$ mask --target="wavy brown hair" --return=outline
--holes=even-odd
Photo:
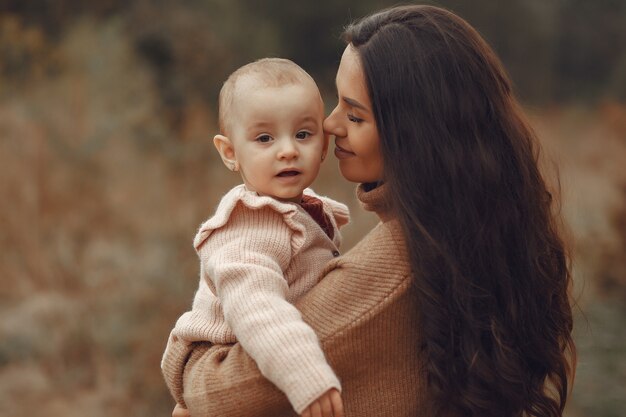
[[[399,6],[372,15],[348,26],[343,37],[359,52],[380,137],[384,166],[384,181],[391,190],[395,210],[404,230],[414,277],[415,307],[420,313],[420,333],[430,396],[439,415],[483,417],[537,416],[554,417],[562,415],[573,374],[575,349],[571,335],[573,322],[569,294],[571,280],[568,258],[559,230],[552,197],[538,168],[539,150],[537,140],[513,94],[510,81],[497,56],[476,31],[462,19],[447,10],[430,6]]]

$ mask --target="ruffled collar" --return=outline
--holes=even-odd
[[[368,211],[373,211],[379,216],[381,220],[386,221],[392,218],[392,207],[391,200],[389,196],[389,188],[386,184],[370,183],[362,183],[357,186],[356,194],[364,209]]]

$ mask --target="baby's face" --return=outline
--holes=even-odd
[[[325,155],[328,144],[322,126],[324,114],[323,107],[317,88],[313,83],[303,83],[286,85],[279,87],[247,88],[244,81],[237,89],[232,104],[230,138],[243,180],[247,188],[261,195],[267,195],[283,200],[300,202],[304,189],[312,183],[318,174],[323,154]]]

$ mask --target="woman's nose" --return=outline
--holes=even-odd
[[[345,126],[340,122],[338,106],[333,109],[333,110],[329,116],[324,120],[323,125],[324,132],[327,134],[336,136],[337,137],[342,137],[346,135]]]

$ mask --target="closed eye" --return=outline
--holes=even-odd
[[[349,113],[347,113],[347,117],[350,121],[355,123],[359,123],[363,121],[363,119],[355,117],[353,114]]]

